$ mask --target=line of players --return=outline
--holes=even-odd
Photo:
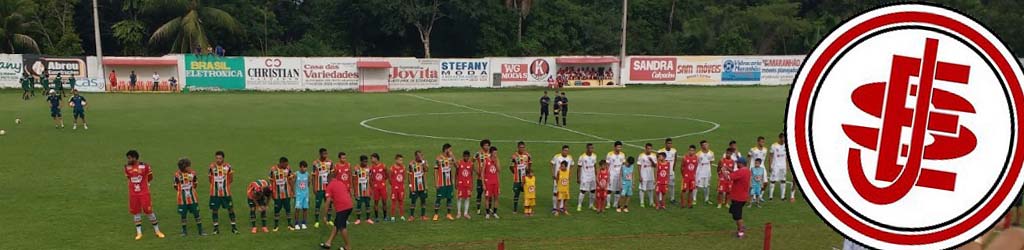
[[[393,165],[387,167],[378,154],[360,156],[357,165],[351,166],[344,151],[337,154],[337,162],[330,160],[327,149],[319,148],[319,156],[310,166],[304,161],[300,161],[298,171],[292,171],[288,158],[282,157],[270,169],[266,179],[260,178],[248,184],[246,191],[252,233],[267,232],[267,210],[272,198],[274,209],[274,232],[278,231],[282,210],[289,230],[307,229],[310,187],[313,191],[315,227],[320,227],[321,206],[326,206],[324,192],[332,172],[351,188],[356,202],[354,224],[373,224],[377,221],[415,221],[415,209],[419,207],[420,219],[427,222],[428,174],[433,171],[435,194],[432,221],[440,221],[442,200],[446,205],[445,219],[470,218],[470,202],[475,193],[477,216],[483,210],[487,219],[498,218],[498,198],[500,194],[500,166],[497,148],[492,146],[489,140],[482,140],[475,156],[464,150],[460,160],[455,156],[450,144],[445,144],[431,166],[421,151],[416,151],[408,165],[401,154],[395,156]],[[571,167],[577,168],[576,181],[580,189],[576,211],[582,211],[584,200],[589,199],[589,207],[600,213],[614,206],[617,212],[628,212],[634,184],[639,187],[640,206],[666,209],[666,196],[675,204],[675,179],[676,159],[681,159],[681,207],[693,208],[700,190],[705,192],[705,202],[710,204],[709,181],[715,156],[707,141],[701,141],[699,150],[692,144],[685,155],[679,156],[670,139],[666,139],[664,148],[654,151],[649,143],[637,157],[626,157],[621,142],[614,142],[614,149],[599,162],[592,143],[574,162],[569,146],[564,146],[550,161],[553,181],[552,212],[556,216],[569,214],[565,207],[570,195]],[[152,167],[140,161],[138,151],[132,150],[126,154],[125,174],[128,180],[130,213],[134,216],[137,240],[142,238],[141,217],[147,214],[157,236],[163,238],[150,202],[149,183],[152,179]],[[751,193],[756,201],[765,201],[759,187],[768,179],[764,169],[765,157],[770,154],[771,172],[769,200],[773,198],[775,183],[781,184],[781,199],[785,199],[787,161],[784,136],[780,133],[779,140],[768,148],[763,137],[757,138],[757,145],[749,151],[748,158],[753,159]],[[239,234],[231,193],[234,169],[225,159],[224,152],[218,151],[208,169],[209,198],[214,234],[219,234],[219,209],[227,210],[232,233]],[[513,176],[513,214],[518,213],[521,197],[525,216],[533,216],[536,203],[536,178],[533,174],[533,160],[524,142],[519,142],[508,167]],[[187,235],[188,214],[192,215],[200,235],[204,235],[199,213],[198,187],[199,177],[187,158],[181,158],[174,176],[174,185],[183,234]],[[718,208],[727,203],[729,185],[728,172],[735,170],[735,160],[739,157],[733,140],[719,162]],[[450,207],[454,197],[457,209],[454,218]],[[407,192],[410,204],[406,218],[405,203]],[[333,225],[330,213],[325,213],[327,223]],[[640,181],[633,182],[635,171],[639,172]],[[790,202],[795,195],[794,187],[790,194]],[[297,210],[293,218],[291,213],[293,206]],[[261,226],[257,228],[257,212]]]

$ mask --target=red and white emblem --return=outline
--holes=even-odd
[[[945,8],[919,4],[898,4],[872,10],[847,21],[826,37],[806,59],[794,83],[787,110],[787,144],[795,176],[809,202],[824,220],[848,238],[875,248],[890,249],[923,248],[930,249],[951,248],[972,240],[993,225],[1008,208],[1021,188],[1021,168],[1024,161],[1020,122],[1024,111],[1024,92],[1021,85],[1021,69],[1013,56],[996,36],[969,17]]]

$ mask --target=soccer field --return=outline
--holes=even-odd
[[[414,150],[423,150],[431,160],[446,142],[453,144],[456,154],[477,149],[477,139],[490,138],[498,149],[504,168],[518,140],[526,141],[538,176],[537,215],[530,218],[512,215],[511,175],[502,172],[501,220],[485,220],[479,215],[468,221],[407,222],[349,225],[355,249],[494,249],[502,239],[509,249],[762,249],[764,223],[774,224],[772,246],[776,249],[829,249],[840,244],[841,238],[820,220],[800,196],[795,203],[775,201],[745,211],[749,237],[736,240],[734,224],[726,210],[702,204],[691,210],[671,206],[666,212],[639,208],[635,195],[629,213],[575,212],[576,195],[568,203],[573,215],[556,217],[544,212],[551,208],[548,162],[564,143],[570,145],[574,157],[583,152],[585,142],[594,142],[601,159],[616,139],[638,147],[650,142],[659,149],[665,137],[675,137],[675,146],[682,149],[705,138],[719,157],[730,140],[737,140],[744,155],[758,135],[768,137],[769,145],[783,128],[784,107],[789,87],[632,87],[622,89],[570,90],[569,126],[564,129],[536,124],[540,89],[434,90],[377,94],[339,93],[267,93],[243,92],[174,94],[87,94],[90,130],[71,130],[70,109],[64,108],[66,129],[55,129],[49,119],[47,105],[41,96],[22,102],[19,91],[0,91],[0,128],[8,132],[0,138],[4,165],[0,170],[1,234],[0,249],[183,249],[315,249],[328,233],[325,228],[250,234],[244,193],[246,184],[265,175],[281,155],[289,158],[295,170],[300,160],[313,161],[320,146],[329,149],[331,157],[344,150],[355,163],[360,155],[378,152],[389,165],[397,152],[410,159]],[[178,157],[188,156],[200,177],[200,208],[207,233],[211,228],[205,169],[216,150],[224,150],[236,173],[232,189],[241,234],[198,237],[190,221],[190,236],[181,238],[172,182]],[[154,165],[155,178],[151,187],[154,207],[166,239],[157,239],[144,219],[144,239],[135,242],[132,216],[127,213],[127,193],[122,166],[128,149],[139,149],[142,161]],[[221,232],[228,231],[226,211],[221,212]],[[625,146],[626,155],[637,156],[641,148]],[[433,204],[434,189],[430,187],[428,203]],[[15,126],[16,116],[24,122]]]

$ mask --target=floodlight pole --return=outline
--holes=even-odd
[[[621,25],[622,29],[621,32],[620,45],[619,66],[620,70],[617,75],[618,75],[619,79],[618,81],[620,85],[625,86],[624,78],[622,71],[625,67],[626,63],[626,40],[627,22],[628,4],[628,0],[622,0],[622,18]]]
[[[96,48],[97,61],[96,65],[97,69],[97,73],[99,76],[100,82],[104,82],[103,57],[102,46],[101,42],[99,21],[98,12],[98,5],[97,0],[92,0],[93,6],[92,10],[93,12],[93,16],[94,32]]]

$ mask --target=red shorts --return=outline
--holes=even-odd
[[[668,191],[668,184],[666,183],[664,184],[657,184],[655,188],[655,192],[660,193],[664,193]]]
[[[499,185],[497,184],[485,184],[485,196],[488,197],[496,197],[500,194]]]
[[[141,213],[149,214],[153,213],[152,208],[150,195],[129,195],[129,212],[134,215]]]
[[[372,200],[385,200],[387,196],[387,192],[386,189],[382,188],[375,188],[373,192]]]
[[[731,191],[732,182],[728,182],[720,181],[719,184],[718,192],[727,192]]]
[[[399,201],[404,200],[405,196],[404,189],[393,189],[391,192],[391,200],[395,201]]]
[[[465,199],[467,198],[471,198],[472,194],[471,187],[469,186],[459,186],[457,192],[457,198],[461,198]]]
[[[683,180],[682,187],[681,189],[684,191],[691,191],[695,190],[696,186],[696,179],[694,178],[687,178]]]

